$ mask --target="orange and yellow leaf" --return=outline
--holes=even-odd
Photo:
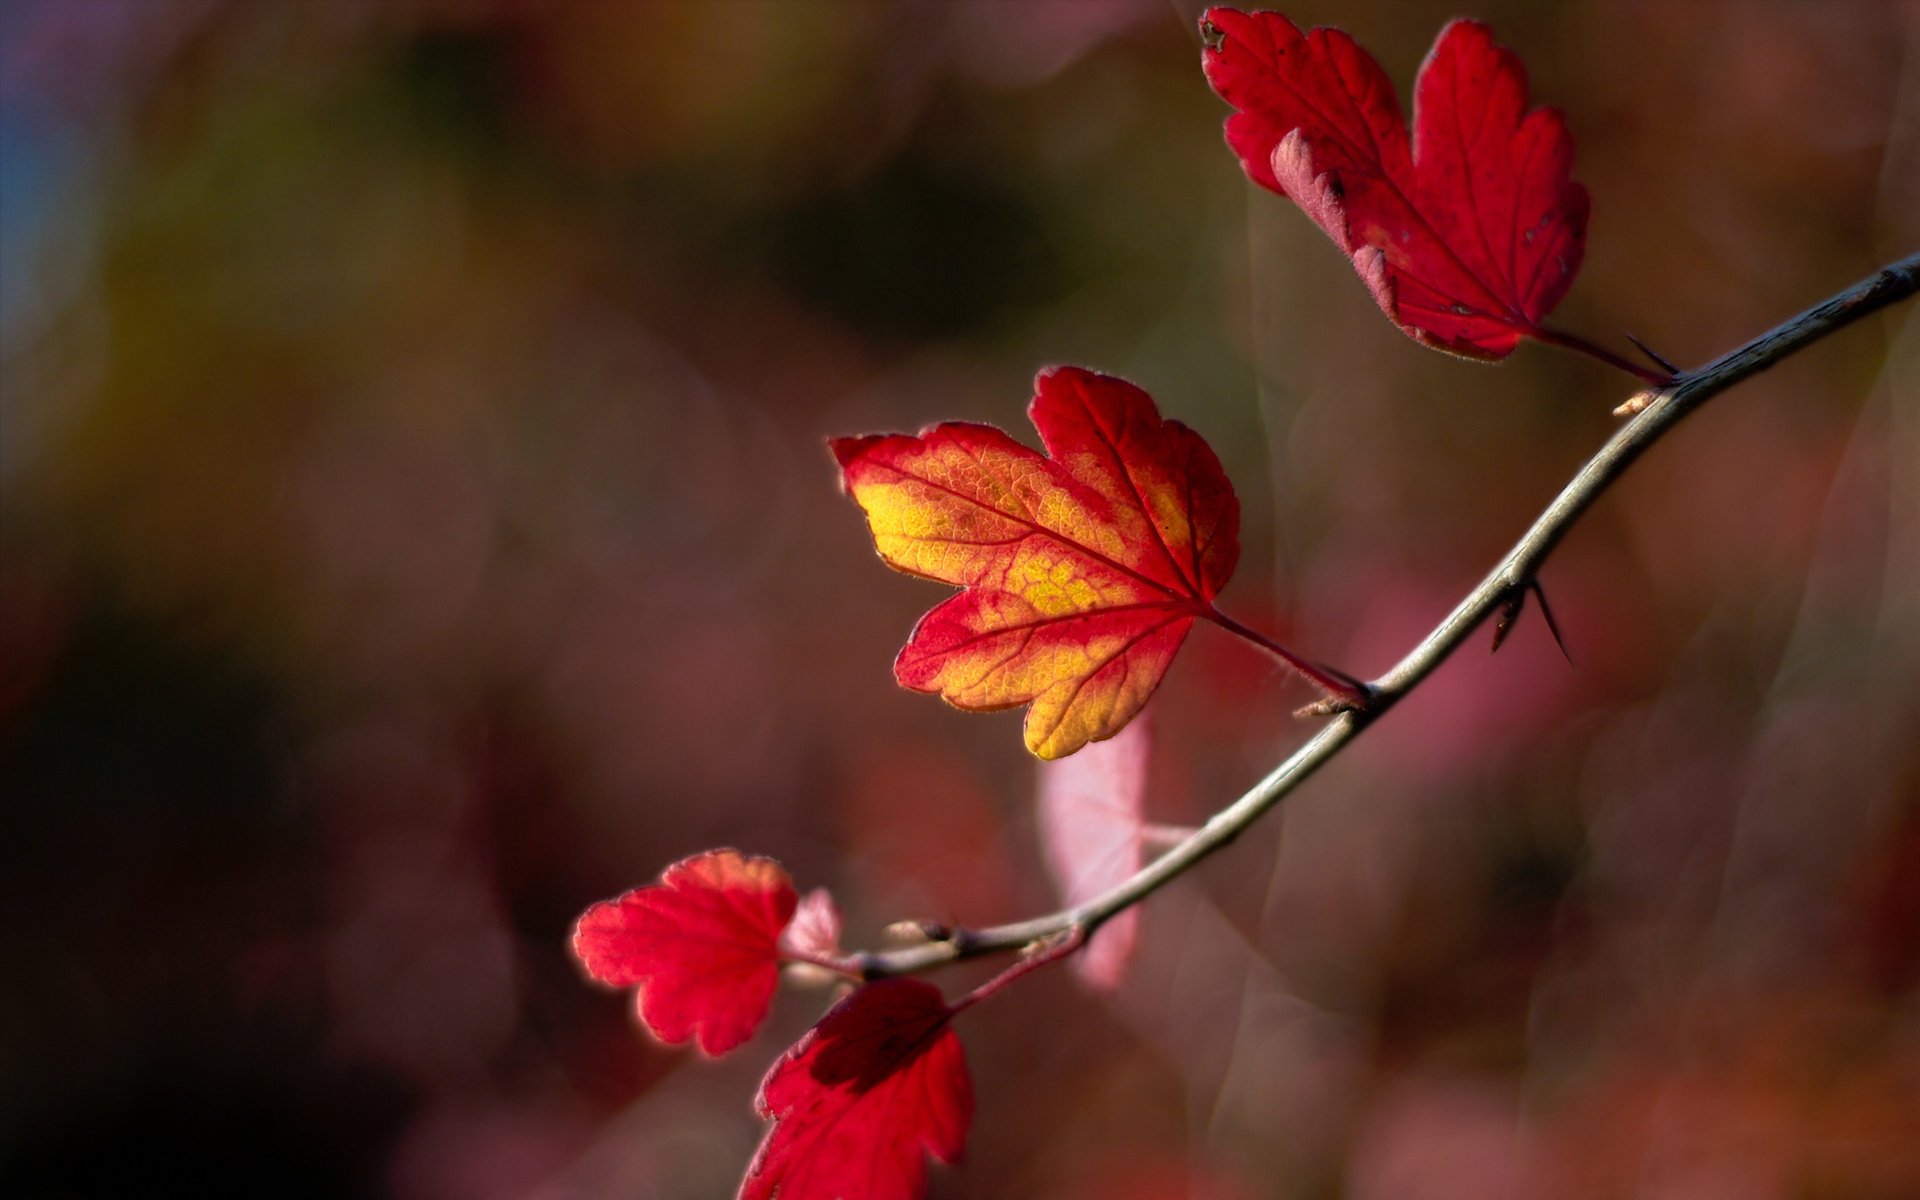
[[[845,488],[866,514],[880,558],[898,570],[964,589],[923,616],[894,664],[898,682],[966,709],[989,710],[1028,704],[1025,744],[1039,758],[1054,759],[1119,732],[1150,698],[1196,617],[1207,616],[1237,562],[1239,507],[1230,483],[1210,447],[1186,425],[1162,419],[1149,395],[1124,380],[1067,366],[1040,373],[1029,413],[1048,453],[1042,455],[989,426],[950,422],[910,435],[881,435],[833,440]]]

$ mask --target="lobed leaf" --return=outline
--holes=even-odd
[[[1317,28],[1305,34],[1279,13],[1212,8],[1203,17],[1203,70],[1216,93],[1238,111],[1226,121],[1226,138],[1252,181],[1291,198],[1346,252],[1385,315],[1416,341],[1468,357],[1503,359],[1523,337],[1542,337],[1542,321],[1568,291],[1582,261],[1590,201],[1586,188],[1571,180],[1573,141],[1559,112],[1529,105],[1525,67],[1478,22],[1457,19],[1443,29],[1417,76],[1411,138],[1390,82],[1375,60],[1337,28]]]
[[[965,589],[924,615],[895,661],[896,679],[910,689],[936,694],[963,709],[988,710],[1031,704],[1025,725],[1026,747],[1042,759],[1058,758],[1120,731],[1152,695],[1196,617],[1207,615],[1237,562],[1239,507],[1230,483],[1206,441],[1178,421],[1163,420],[1148,394],[1122,379],[1065,366],[1040,373],[1028,412],[1048,452],[1041,455],[990,426],[944,423],[918,434],[842,438],[830,442],[848,492],[865,513],[880,557],[897,570]]]
[[[973,1113],[972,1087],[960,1041],[948,1026],[952,1012],[937,989],[919,980],[896,978],[869,984],[844,999],[775,1063],[762,1085],[755,1107],[775,1122],[752,1161],[739,1193],[739,1200],[918,1200],[926,1187],[926,1154],[951,1165],[959,1160]]]
[[[659,882],[591,906],[579,919],[571,942],[574,954],[593,978],[615,987],[636,986],[636,1011],[643,1025],[664,1042],[679,1043],[694,1037],[703,1053],[715,1057],[747,1041],[767,1014],[778,979],[780,960],[779,940],[799,900],[787,872],[774,860],[723,849],[695,855],[666,868]]]

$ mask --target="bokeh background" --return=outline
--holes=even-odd
[[[961,417],[1017,429],[1036,367],[1074,361],[1133,377],[1220,449],[1248,512],[1231,611],[1356,674],[1384,669],[1471,586],[1609,429],[1629,381],[1585,360],[1529,346],[1496,369],[1422,351],[1384,322],[1325,238],[1283,200],[1251,189],[1222,145],[1188,3],[551,3],[474,0],[9,0],[0,19],[0,1191],[19,1198],[251,1193],[444,1199],[728,1196],[762,1131],[749,1102],[763,1068],[829,999],[789,988],[760,1038],[718,1064],[647,1041],[621,998],[584,984],[564,950],[573,916],[690,851],[738,844],[838,893],[856,945],[903,916],[983,924],[1052,908],[1015,715],[967,716],[893,687],[889,657],[938,589],[884,571],[835,483],[823,437]],[[1149,906],[1130,983],[1105,999],[1050,971],[965,1019],[981,1108],[964,1169],[934,1172],[934,1197],[1859,1200],[1920,1193],[1920,311],[1909,305],[1838,336],[1715,402],[1669,438],[1580,525],[1544,573],[1574,666],[1531,617],[1496,658],[1479,641],[1255,832]],[[1476,3],[1571,120],[1595,209],[1585,270],[1556,322],[1623,349],[1628,328],[1683,365],[1701,362],[1920,244],[1920,8],[1910,3]],[[1301,688],[1225,635],[1198,630],[1155,703],[1154,818],[1190,823],[1238,794],[1303,737]],[[1357,34],[1402,86],[1456,4],[1296,4]]]

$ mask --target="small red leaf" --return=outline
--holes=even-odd
[[[1203,69],[1214,90],[1238,111],[1226,122],[1226,138],[1252,181],[1291,197],[1346,252],[1382,310],[1408,335],[1425,344],[1471,357],[1502,359],[1525,337],[1542,336],[1541,322],[1566,293],[1582,261],[1589,206],[1588,192],[1570,179],[1574,144],[1558,111],[1529,107],[1525,68],[1477,22],[1456,19],[1440,33],[1415,82],[1415,121],[1410,137],[1391,83],[1376,61],[1340,30],[1320,27],[1304,34],[1281,14],[1216,8],[1203,15]]]
[[[775,1123],[758,1150],[739,1191],[741,1200],[915,1200],[925,1192],[925,1154],[952,1165],[960,1157],[973,1112],[972,1088],[960,1041],[948,1026],[952,1012],[937,989],[919,980],[896,978],[869,984],[844,999],[777,1061],[762,1084],[756,1109]]]
[[[656,1036],[670,1044],[693,1038],[707,1055],[720,1055],[747,1040],[767,1014],[779,972],[778,939],[795,911],[797,894],[786,871],[771,859],[745,856],[729,848],[693,856],[669,866],[658,883],[591,906],[577,921],[572,951],[592,977],[613,986],[638,986],[636,1006],[640,1020]]]
[[[1069,907],[1091,899],[1124,882],[1140,869],[1143,856],[1143,811],[1151,743],[1150,721],[1141,719],[1110,740],[1089,747],[1067,760],[1040,763],[1039,811],[1040,837],[1048,866]],[[1099,926],[1088,946],[1070,961],[1083,980],[1096,989],[1109,992],[1121,983],[1137,938],[1139,909],[1133,906]]]
[[[1163,420],[1148,394],[1122,379],[1065,366],[1040,373],[1028,412],[1048,451],[1044,456],[989,426],[948,422],[913,436],[889,434],[832,441],[846,489],[866,514],[878,553],[894,569],[965,589],[924,615],[894,665],[904,687],[939,694],[957,707],[984,711],[1031,703],[1025,726],[1026,745],[1038,758],[1058,758],[1121,730],[1155,690],[1196,617],[1214,617],[1213,600],[1232,573],[1238,554],[1239,504],[1215,454],[1200,436],[1178,421]]]

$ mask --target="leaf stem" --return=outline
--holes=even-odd
[[[1070,926],[1033,945],[1030,951],[1009,967],[978,986],[953,1003],[949,1010],[951,1014],[956,1014],[975,1004],[992,997],[1026,974],[1069,955],[1086,944],[1087,930],[1078,924]]]
[[[1256,645],[1310,681],[1335,700],[1339,708],[1366,708],[1372,700],[1367,684],[1334,668],[1313,662],[1296,654],[1283,645],[1232,618],[1216,608],[1202,612],[1206,617],[1224,629]]]
[[[1629,374],[1652,387],[1661,388],[1672,384],[1679,376],[1674,373],[1658,370],[1638,364],[1578,335],[1545,327],[1536,327],[1531,334],[1539,341],[1586,355]]]
[[[1656,441],[1707,400],[1857,320],[1920,291],[1920,253],[1894,263],[1696,371],[1684,372],[1658,391],[1582,467],[1480,584],[1394,666],[1367,686],[1368,704],[1341,712],[1251,789],[1214,815],[1191,836],[1109,891],[1072,907],[1024,921],[976,930],[953,930],[947,939],[856,958],[868,978],[919,972],[960,959],[1017,948],[1065,933],[1084,941],[1102,922],[1138,903],[1235,839],[1417,686],[1443,662],[1488,618],[1508,605],[1516,588],[1526,588],[1573,524]],[[1039,964],[1024,960],[980,989],[990,991]],[[1265,640],[1221,617],[1221,624],[1274,650]]]

